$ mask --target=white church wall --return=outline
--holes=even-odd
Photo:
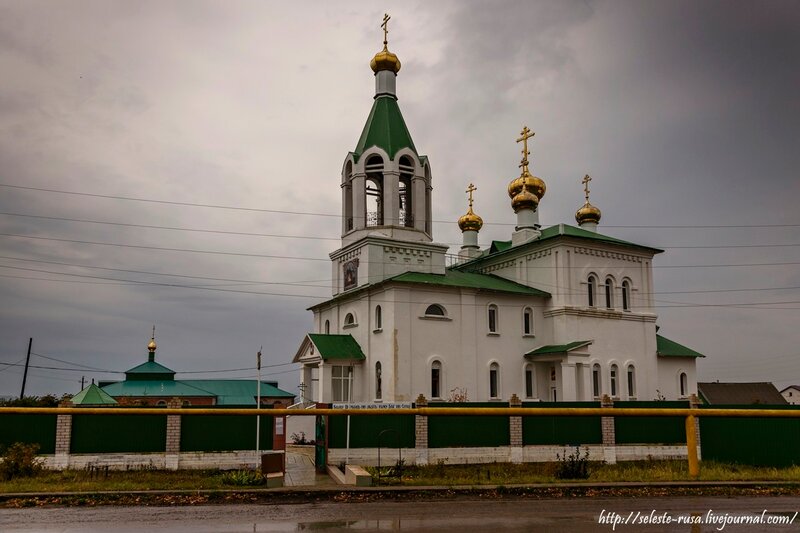
[[[666,400],[674,400],[685,399],[693,394],[697,394],[696,361],[694,358],[684,357],[657,357],[658,393]],[[681,396],[680,385],[680,377],[682,373],[686,373],[687,379],[685,394]]]

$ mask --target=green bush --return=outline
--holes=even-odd
[[[590,474],[588,469],[589,457],[589,451],[587,447],[584,453],[581,457],[580,449],[577,445],[574,452],[568,455],[566,453],[566,449],[563,450],[563,455],[557,454],[558,463],[555,475],[558,479],[588,479]]]
[[[264,476],[258,471],[252,470],[236,470],[232,471],[229,471],[222,474],[222,482],[227,485],[244,486],[254,486],[263,485],[265,482]]]
[[[42,469],[42,459],[38,458],[39,445],[22,443],[17,442],[8,447],[2,454],[2,462],[0,462],[0,479],[4,480],[8,480],[19,477],[29,477],[37,475]]]

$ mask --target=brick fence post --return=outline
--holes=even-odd
[[[69,465],[70,449],[71,443],[72,415],[68,414],[60,415],[57,415],[55,448],[54,467],[58,469],[66,469]],[[74,407],[73,403],[69,400],[65,400],[58,405],[63,408]]]
[[[522,416],[509,416],[509,433],[510,455],[510,459],[512,463],[523,463],[523,443],[522,420]],[[516,394],[512,394],[509,403],[509,408],[520,408],[522,405],[522,401]]]
[[[180,443],[181,437],[181,415],[168,415],[167,418],[165,456],[165,467],[169,470],[177,470],[179,466]],[[177,397],[172,397],[167,404],[167,408],[174,409],[182,408],[182,403],[181,399]]]
[[[608,464],[616,464],[617,460],[616,453],[615,422],[614,416],[602,416],[601,420],[602,440],[604,459]],[[613,400],[607,395],[603,395],[601,402],[601,408],[613,409]]]
[[[428,464],[429,460],[428,439],[428,416],[415,415],[415,438],[416,460],[416,464]],[[415,401],[416,407],[425,407],[429,404],[427,400],[421,393]]]
[[[697,444],[697,452],[698,460],[702,460],[701,453],[701,440],[700,421],[700,417],[695,417],[695,429]],[[695,394],[691,394],[689,400],[691,409],[697,409],[702,403],[700,399]]]

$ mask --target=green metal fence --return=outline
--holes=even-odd
[[[510,445],[509,416],[460,416],[430,416],[428,423],[428,448],[456,447],[491,447],[506,446]],[[468,403],[430,403],[429,407],[453,408],[488,407],[502,408],[508,406],[508,402],[472,402]]]
[[[800,465],[800,418],[734,418],[700,417],[700,428],[701,451],[703,461],[715,461],[760,466],[783,467],[793,465]],[[751,405],[712,406],[718,408],[800,410],[799,406]]]
[[[684,417],[614,417],[616,444],[686,444],[686,439]],[[689,401],[614,401],[614,408],[690,408]]]
[[[602,435],[601,418],[597,416],[576,417],[564,416],[523,416],[522,421],[524,445],[565,445],[570,446],[602,443]],[[596,408],[600,407],[600,402],[525,402],[522,407],[539,408],[574,408],[589,407]]]
[[[0,419],[0,451],[17,442],[39,444],[39,454],[53,454],[55,450],[56,428],[57,415],[1,414]]]
[[[131,453],[164,452],[166,440],[166,416],[154,415],[74,415],[72,419],[72,429],[70,449],[71,453]]]
[[[254,450],[256,446],[256,416],[231,416],[193,415],[195,416],[181,416],[181,452],[206,452],[248,450]],[[270,450],[273,446],[273,417],[261,415],[260,428],[260,450]]]
[[[379,447],[394,448],[413,448],[415,444],[415,416],[411,415],[350,416],[350,448],[375,448]],[[347,416],[330,416],[328,430],[329,448],[345,448],[347,444]]]

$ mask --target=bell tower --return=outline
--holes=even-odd
[[[408,271],[444,273],[444,255],[448,247],[432,243],[431,172],[427,156],[420,155],[412,139],[397,102],[396,81],[401,64],[397,56],[387,48],[390,16],[386,14],[381,25],[384,35],[383,48],[372,58],[370,65],[375,77],[375,93],[373,105],[355,149],[346,156],[341,173],[342,205],[342,247],[331,255],[334,265],[334,294],[368,283],[372,283]],[[393,248],[398,254],[377,258],[376,253],[383,252]],[[363,263],[370,261],[369,273],[365,280]]]

